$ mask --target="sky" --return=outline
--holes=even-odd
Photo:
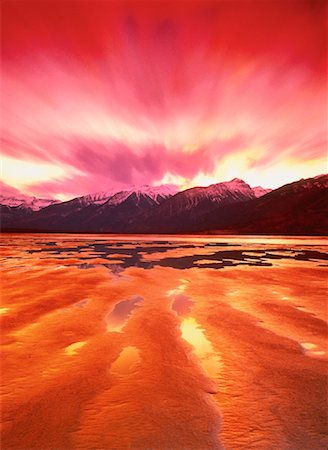
[[[2,4],[2,121],[1,130],[3,191],[64,199],[88,193],[136,185],[176,184],[182,189],[241,178],[253,186],[277,187],[289,182],[327,172],[326,111],[326,62],[327,54],[325,1],[272,1],[151,1],[147,2],[56,0],[5,0]]]

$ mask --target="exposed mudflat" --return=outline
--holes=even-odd
[[[327,241],[319,238],[222,237],[132,236],[6,234],[1,238],[2,286],[1,322],[2,340],[2,449],[51,450],[81,449],[98,450],[152,449],[170,450],[245,449],[320,450],[327,447],[327,264]]]

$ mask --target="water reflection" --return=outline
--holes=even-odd
[[[194,347],[194,353],[198,358],[201,365],[207,374],[212,377],[216,377],[220,370],[221,365],[220,358],[217,352],[215,352],[211,343],[206,337],[198,322],[192,317],[188,317],[182,320],[181,327],[182,337],[189,343]]]
[[[185,279],[179,279],[180,283],[178,287],[173,289],[168,290],[166,294],[169,298],[173,300],[171,307],[172,310],[176,312],[178,316],[185,316],[189,313],[194,302],[191,298],[184,294],[186,288],[189,281]]]
[[[22,448],[21,436],[24,436],[24,448],[48,448],[50,441],[54,450],[68,448],[151,448],[155,441],[160,448],[214,449],[219,435],[225,447],[237,450],[261,448],[316,449],[327,447],[322,439],[326,415],[326,303],[326,271],[315,260],[325,261],[323,241],[316,239],[278,239],[258,238],[256,242],[245,237],[200,237],[168,238],[146,237],[135,240],[131,237],[60,236],[6,235],[2,245],[2,277],[6,287],[2,292],[1,327],[4,339],[2,348],[5,428],[3,448]],[[216,399],[224,417],[224,428],[208,427],[218,417],[210,406],[208,394],[219,381],[220,393]],[[57,251],[41,242],[56,240]],[[105,318],[108,330],[120,333],[104,332]],[[169,434],[173,440],[164,441]]]
[[[112,312],[107,316],[106,321],[107,327],[107,331],[121,331],[124,326],[127,322],[129,318],[133,311],[140,306],[140,304],[143,300],[143,298],[139,296],[135,296],[130,299],[122,301],[116,304]]]
[[[72,344],[71,344],[65,348],[65,351],[64,351],[66,355],[73,355],[77,354],[77,350],[82,347],[86,344],[86,341],[79,341],[81,342],[76,342]]]
[[[190,311],[194,302],[193,302],[191,298],[182,293],[180,293],[175,296],[172,306],[172,310],[173,310],[180,316],[185,316],[190,313]]]
[[[140,360],[139,351],[136,347],[132,346],[127,346],[129,347],[124,348],[119,357],[114,362],[111,367],[111,372],[114,373],[123,375],[131,372],[132,370]]]
[[[304,352],[307,356],[321,357],[325,356],[326,352],[323,350],[319,349],[317,345],[313,343],[309,342],[301,342],[300,344]]]
[[[122,266],[123,270],[129,267],[140,267],[146,269],[151,269],[156,265],[181,269],[185,269],[194,267],[220,269],[237,265],[260,266],[280,265],[284,261],[307,261],[317,265],[327,260],[327,256],[323,248],[326,243],[324,239],[310,238],[292,238],[248,237],[218,236],[213,238],[196,236],[172,237],[172,241],[168,242],[166,238],[161,241],[158,237],[144,236],[143,240],[116,236],[110,238],[92,237],[86,237],[82,235],[78,237],[61,235],[55,247],[47,236],[43,243],[41,234],[32,246],[27,245],[24,251],[27,255],[37,254],[42,259],[63,259],[66,265],[74,264],[81,269],[90,269],[100,265],[107,267],[118,265]],[[13,248],[18,248],[18,244],[14,240],[10,243]],[[26,242],[22,239],[23,247]],[[73,263],[72,257],[77,260]]]
[[[83,308],[87,305],[89,301],[88,299],[83,299],[85,300],[82,300],[74,304],[75,307],[79,308]]]

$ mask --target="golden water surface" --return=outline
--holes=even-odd
[[[3,234],[1,244],[2,413],[2,446],[3,450],[130,449],[196,450],[219,449],[325,449],[327,445],[327,243],[321,238],[174,237],[170,236],[32,235]]]

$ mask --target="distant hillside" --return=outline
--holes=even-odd
[[[260,187],[252,188],[246,183],[238,179],[205,187],[197,187],[176,193],[173,188],[165,187],[154,188],[146,187],[117,192],[113,191],[80,197],[69,201],[50,205],[36,211],[18,206],[1,205],[1,226],[3,230],[82,232],[136,233],[217,233],[315,235],[327,235],[328,227],[328,174],[291,183],[269,192]]]
[[[314,235],[328,235],[328,174],[288,184],[246,204],[241,204],[217,210],[210,214],[206,214],[200,218],[199,229],[206,230],[223,230],[245,234],[281,234]]]

